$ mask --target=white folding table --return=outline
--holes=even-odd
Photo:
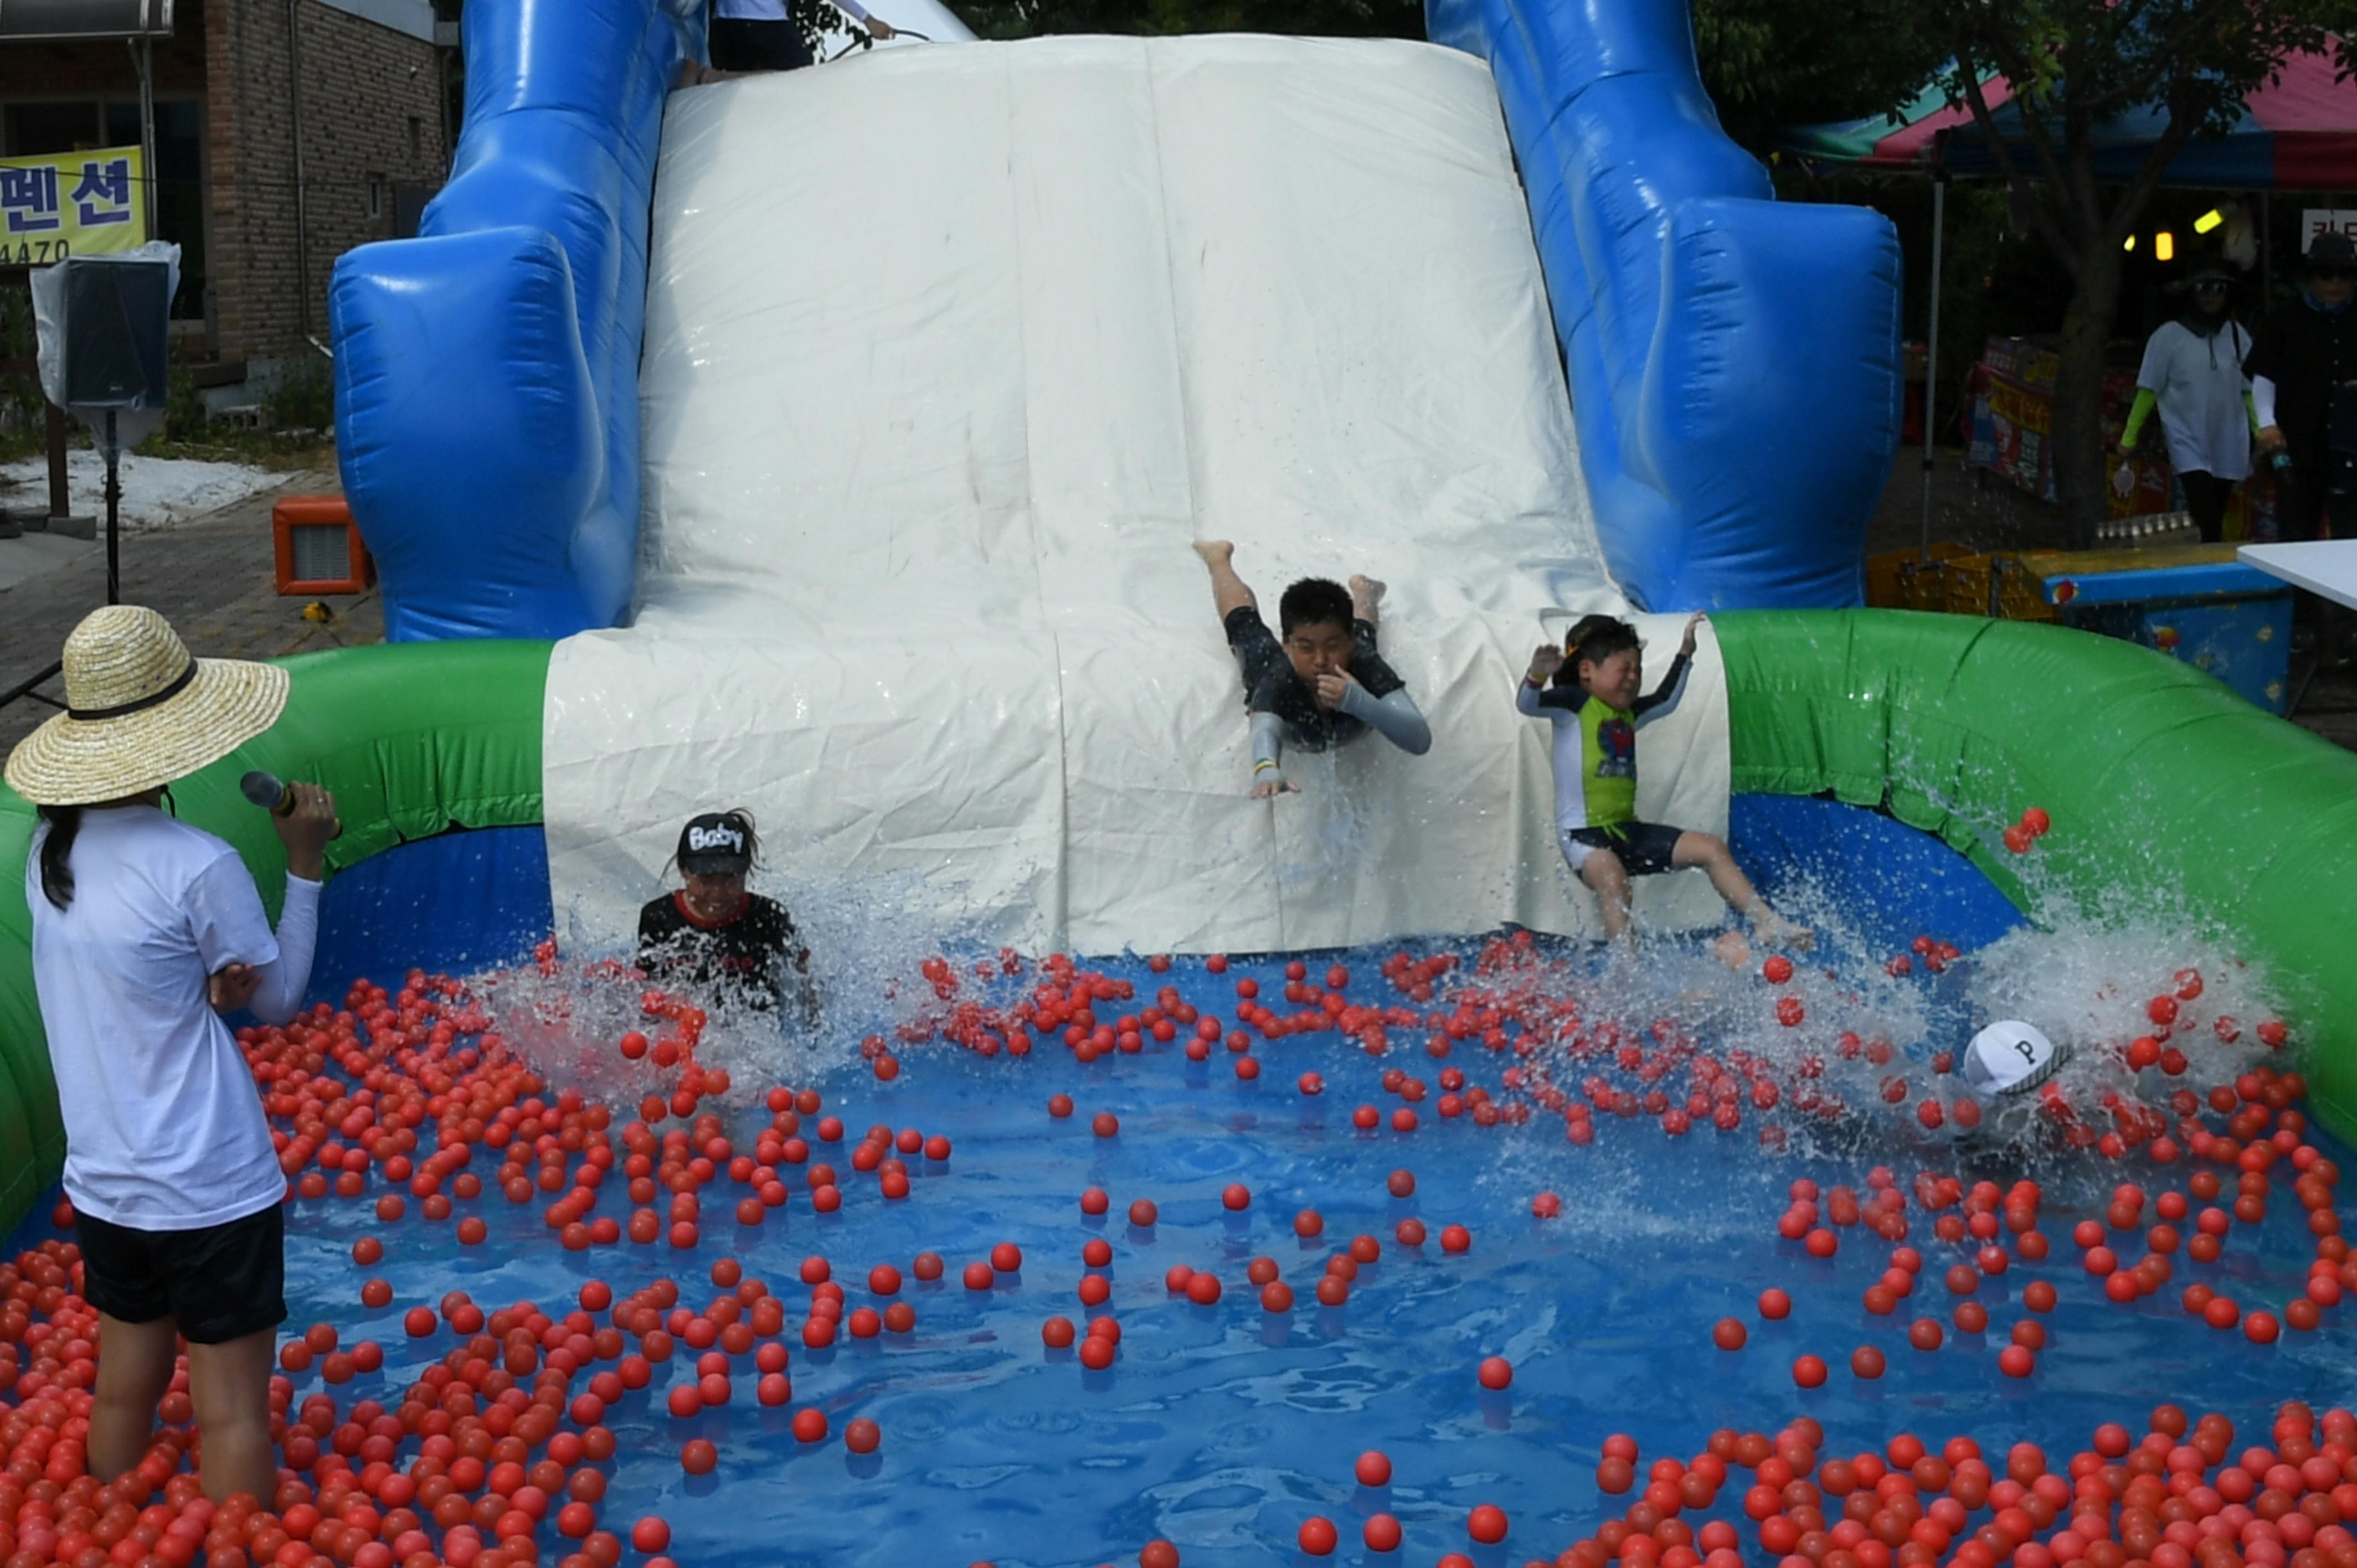
[[[2357,608],[2357,539],[2240,545],[2237,558],[2256,569],[2346,608]],[[2286,716],[2295,714],[2311,679],[2329,654],[2322,643],[2330,628],[2329,618],[2319,632],[2319,648],[2307,672],[2295,683]]]
[[[2296,542],[2245,544],[2239,547],[2236,557],[2249,565],[2347,607],[2357,608],[2357,539]]]

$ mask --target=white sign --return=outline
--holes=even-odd
[[[2330,231],[2339,232],[2357,242],[2357,209],[2309,209],[2302,211],[2300,250],[2304,256],[2311,242],[2319,234]]]

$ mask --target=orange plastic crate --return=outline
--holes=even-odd
[[[307,495],[284,497],[272,508],[276,589],[280,596],[304,596],[326,594],[358,594],[374,583],[374,565],[342,496]]]

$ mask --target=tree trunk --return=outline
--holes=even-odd
[[[2116,245],[2097,238],[2081,268],[2063,323],[2050,439],[2060,507],[2064,546],[2082,549],[2092,543],[2097,527],[2107,515],[2102,403],[2107,342],[2115,318],[2121,284],[2120,252]]]

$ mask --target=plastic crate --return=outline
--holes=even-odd
[[[356,594],[365,591],[374,581],[374,567],[343,497],[308,495],[283,497],[272,509],[277,594],[305,596],[324,594]]]
[[[2046,601],[2040,578],[2026,569],[2018,554],[1967,554],[1942,563],[1946,602],[1937,607],[1952,613],[2024,621],[2054,621],[2057,618],[2056,608]],[[1996,597],[1992,598],[1992,579],[1996,583]]]
[[[1870,555],[1866,560],[1866,595],[1868,607],[1889,608],[1922,608],[1938,607],[1923,603],[1928,589],[1919,582],[1925,563],[1923,553],[1911,549]],[[1967,553],[1964,546],[1943,540],[1931,545],[1929,554],[1932,564]]]

